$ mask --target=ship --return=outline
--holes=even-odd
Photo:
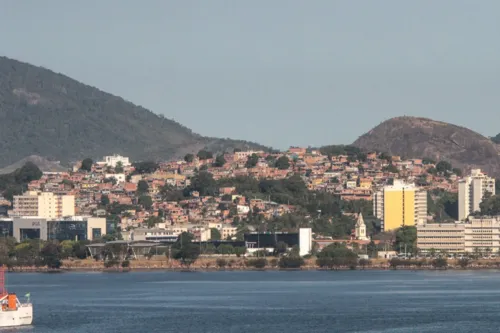
[[[13,327],[18,326],[31,325],[33,321],[33,307],[29,299],[29,294],[26,295],[28,299],[27,302],[22,303],[15,293],[8,292],[5,286],[5,267],[1,266],[0,269],[0,302],[1,306],[0,313],[0,327]]]

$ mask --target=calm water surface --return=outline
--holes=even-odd
[[[389,333],[416,332],[421,333],[500,332],[500,271],[464,272],[353,271],[340,272],[240,272],[174,273],[168,272],[123,273],[8,274],[9,289],[21,295],[30,292],[35,308],[34,326],[0,330],[0,332],[69,332],[73,333],[144,332],[260,332],[286,333],[295,332],[385,332]]]

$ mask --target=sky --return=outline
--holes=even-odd
[[[498,34],[500,30],[500,0],[422,0],[416,1],[374,0],[226,0],[94,0],[78,1],[56,0],[2,0],[0,11],[0,55],[42,66],[121,97],[177,121],[202,135],[249,140],[282,149],[293,145],[308,146],[352,143],[357,137],[388,118],[405,115],[427,117],[467,127],[488,136],[500,133],[500,123],[495,122],[500,114],[500,44]]]

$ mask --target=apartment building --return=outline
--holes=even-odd
[[[375,193],[373,197],[373,205],[374,215],[381,220],[381,226],[383,231],[388,231],[396,229],[402,226],[412,226],[425,223],[427,219],[427,192],[417,187],[413,184],[408,184],[400,180],[394,180],[393,185],[385,186]]]
[[[51,192],[41,192],[31,191],[19,196],[14,196],[13,205],[13,215],[16,216],[36,217],[50,219],[60,218],[66,216],[75,216],[75,197],[72,195],[57,195]]]
[[[441,251],[445,251],[451,253],[461,253],[465,252],[470,253],[480,252],[483,253],[487,252],[496,254],[500,249],[500,216],[494,217],[484,217],[472,218],[469,222],[445,223],[441,224],[435,223],[431,223],[417,226],[417,247],[423,252],[428,252],[432,250]]]
[[[458,187],[459,191],[458,200],[458,217],[461,222],[466,219],[473,213],[480,210],[480,205],[486,192],[491,193],[491,195],[495,195],[495,179],[487,176],[478,169],[472,169],[470,175],[459,181]]]

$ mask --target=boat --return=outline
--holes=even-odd
[[[30,294],[26,294],[27,302],[22,303],[15,293],[8,292],[5,286],[5,267],[1,266],[0,269],[0,302],[1,306],[0,311],[0,327],[13,327],[18,326],[31,325],[33,320],[33,307],[29,299]]]

